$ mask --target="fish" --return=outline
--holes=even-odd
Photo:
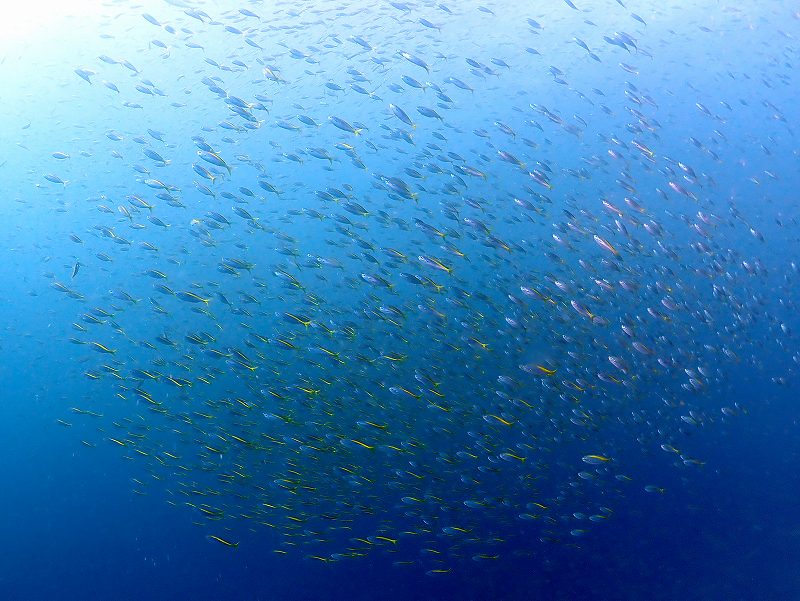
[[[227,547],[235,548],[239,546],[239,543],[230,541],[224,538],[219,537],[215,535],[207,535],[208,539],[219,543]]]

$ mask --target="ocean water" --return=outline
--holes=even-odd
[[[0,140],[3,360],[0,364],[2,459],[0,599],[475,600],[800,600],[798,381],[798,80],[800,13],[792,1],[648,3],[628,0],[530,2],[120,1],[5,5],[0,29]]]

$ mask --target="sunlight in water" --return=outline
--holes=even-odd
[[[98,0],[38,0],[34,2],[26,2],[22,0],[0,0],[0,53],[6,52],[22,42],[45,41],[60,30],[82,20],[89,19],[100,13],[103,4]]]

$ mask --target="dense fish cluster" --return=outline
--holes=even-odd
[[[51,156],[38,156],[36,203],[58,207],[58,256],[47,268],[47,302],[66,308],[52,338],[72,359],[61,377],[83,380],[84,395],[65,401],[61,421],[93,452],[114,453],[144,467],[133,489],[187,509],[212,543],[235,547],[253,535],[271,541],[275,552],[335,563],[380,553],[433,575],[446,574],[457,560],[498,560],[512,543],[516,549],[576,543],[619,513],[630,491],[665,494],[663,483],[648,480],[648,462],[671,462],[680,470],[705,470],[691,450],[692,436],[746,413],[748,398],[710,405],[707,392],[725,390],[728,371],[747,368],[767,380],[751,351],[755,329],[773,340],[787,340],[790,332],[769,300],[790,297],[795,264],[768,255],[766,227],[779,230],[795,218],[753,208],[750,197],[767,198],[782,181],[771,165],[774,136],[791,134],[791,124],[769,90],[792,85],[783,71],[764,67],[757,97],[738,96],[736,84],[752,77],[732,64],[715,66],[729,93],[695,89],[696,106],[675,101],[664,74],[682,67],[658,61],[679,8],[632,8],[623,0],[601,2],[510,3],[364,1],[352,3],[318,1],[243,4],[168,2],[141,7],[113,2],[97,43],[108,52],[63,68],[65,86],[84,109],[83,123],[52,130]],[[729,125],[751,119],[761,124],[748,142],[731,137]],[[715,36],[701,13],[683,16],[693,36]],[[741,190],[720,189],[716,172],[738,172]],[[763,163],[738,161],[744,144],[762,146]],[[796,59],[797,40],[785,37],[784,60]]]

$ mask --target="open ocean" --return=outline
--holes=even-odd
[[[0,12],[1,271],[0,460],[0,601],[278,600],[800,601],[800,432],[798,428],[800,260],[800,80],[800,4],[783,0],[648,2],[640,0],[462,1],[312,0],[280,1],[120,0],[23,3],[15,0]]]

